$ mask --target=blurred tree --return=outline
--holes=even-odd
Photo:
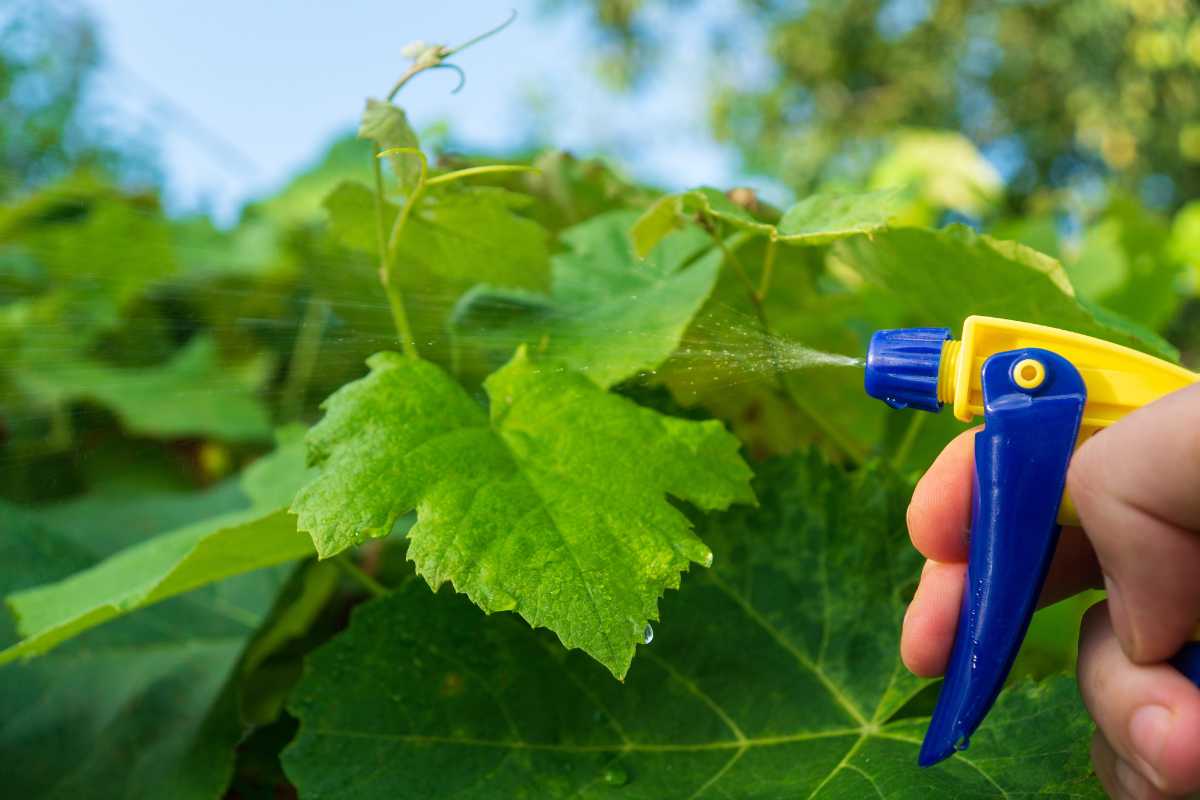
[[[111,140],[87,103],[87,89],[101,58],[92,22],[81,13],[65,11],[59,4],[36,1],[11,0],[0,9],[0,200],[26,189],[52,181],[81,166],[94,167],[110,173],[121,173],[136,160],[129,151]]]
[[[1192,0],[810,0],[804,3],[740,0],[746,26],[760,28],[772,66],[770,79],[757,86],[719,77],[745,58],[723,21],[711,31],[716,71],[712,120],[717,137],[735,143],[750,170],[771,175],[802,191],[828,179],[860,182],[898,127],[954,129],[970,137],[1005,173],[1013,210],[1020,209],[1035,188],[1075,186],[1110,177],[1154,206],[1172,209],[1200,193],[1200,27]],[[655,67],[654,49],[662,43],[643,21],[653,13],[703,5],[689,0],[591,0],[606,59],[625,56],[632,78]]]

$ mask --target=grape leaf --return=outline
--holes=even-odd
[[[691,562],[707,564],[711,553],[666,494],[708,510],[751,500],[749,470],[738,454],[737,441],[717,422],[699,423],[666,417],[604,391],[574,372],[532,363],[523,352],[486,381],[490,415],[436,365],[386,352],[370,358],[371,374],[340,389],[325,402],[326,416],[308,436],[310,460],[324,467],[320,475],[298,493],[292,506],[301,530],[309,532],[321,557],[329,557],[369,537],[386,535],[401,516],[416,508],[418,520],[409,533],[409,557],[434,589],[448,581],[486,611],[514,610],[532,625],[552,628],[568,648],[581,647],[619,676],[623,675],[664,588],[678,587],[680,573]]]
[[[182,800],[209,800],[223,793],[233,768],[234,749],[244,733],[237,714],[236,694],[227,688],[242,651],[284,581],[284,573],[279,568],[255,571],[168,601],[85,634],[42,658],[5,665],[0,671],[0,750],[6,755],[5,791],[16,797],[122,799],[178,798]],[[40,516],[0,506],[0,592],[5,594],[85,568],[111,551],[114,532],[105,525],[87,530],[88,536],[67,537],[39,522]],[[225,492],[215,500],[215,508],[225,508]]]
[[[836,255],[865,279],[893,293],[897,303],[910,310],[912,323],[956,327],[969,314],[990,315],[1055,326],[1099,337],[1170,359],[1177,358],[1176,350],[1158,336],[1110,313],[1104,314],[1077,299],[1065,271],[1056,260],[1014,242],[998,241],[959,225],[940,230],[897,229],[876,235],[871,241],[850,239],[837,245]]]
[[[23,367],[15,379],[25,392],[47,403],[92,402],[112,410],[131,433],[164,438],[206,436],[233,441],[260,441],[271,437],[270,416],[255,390],[266,378],[269,365],[263,358],[252,360],[240,371],[220,362],[214,340],[207,337],[195,337],[167,363],[152,367],[120,368],[92,360],[51,360]]]
[[[312,553],[311,541],[296,530],[294,519],[282,508],[285,502],[227,512],[148,539],[115,554],[89,568],[54,583],[29,588],[9,596],[6,601],[17,618],[19,633],[26,638],[0,652],[0,664],[44,653],[91,628],[163,600],[233,576],[304,557]],[[299,446],[285,447],[252,467],[248,481],[252,487],[263,482],[253,474],[260,470],[275,478],[290,473],[300,479],[290,486],[293,491],[307,475],[281,463],[299,461]],[[286,488],[274,486],[273,491],[290,495]]]
[[[445,324],[457,300],[469,287],[479,283],[539,290],[548,285],[548,256],[545,229],[521,214],[532,200],[526,196],[490,187],[470,187],[454,184],[448,187],[435,186],[423,194],[406,226],[397,254],[398,283],[404,295],[411,323],[423,355],[445,362],[462,356],[462,347],[452,348]],[[322,293],[341,303],[343,313],[354,314],[355,326],[367,337],[382,324],[390,334],[392,323],[386,312],[387,302],[378,283],[378,234],[373,192],[360,183],[346,181],[329,194],[324,204],[329,217],[331,233],[341,244],[372,256],[372,266],[353,277],[358,283],[350,287],[346,274],[319,274]],[[392,203],[385,203],[384,216],[389,229],[399,209]],[[380,349],[380,343],[375,341],[368,352]]]
[[[903,206],[905,192],[890,188],[873,192],[854,194],[815,194],[807,197],[787,210],[779,223],[777,239],[786,243],[813,245],[824,244],[856,234],[869,234],[883,230]]]
[[[589,660],[548,647],[547,637],[503,618],[485,618],[463,601],[406,588],[357,609],[347,631],[311,655],[290,706],[302,726],[282,760],[301,796],[374,798],[609,797],[654,798],[889,798],[1039,796],[1103,797],[1087,763],[1091,728],[1070,679],[1060,678],[1006,690],[967,751],[930,770],[919,769],[915,759],[926,722],[914,700],[929,685],[907,674],[898,659],[899,625],[906,596],[920,568],[903,532],[908,487],[879,467],[849,475],[809,454],[768,464],[756,484],[762,505],[709,518],[702,528],[715,545],[715,566],[664,599],[662,621],[623,684],[613,683]]]
[[[548,284],[547,233],[538,223],[518,214],[532,202],[527,196],[495,187],[462,185],[455,183],[424,194],[400,238],[397,257],[403,271],[413,264],[423,265],[425,274],[432,273],[455,285],[469,285],[484,281],[506,286],[542,288]],[[426,285],[414,285],[416,291],[429,291]]]
[[[460,336],[481,338],[494,347],[510,347],[522,341],[586,374],[604,388],[644,371],[655,369],[676,349],[686,328],[706,300],[716,280],[723,257],[706,234],[695,227],[668,235],[644,262],[634,256],[629,230],[636,217],[633,212],[619,211],[603,214],[565,231],[561,236],[571,249],[552,259],[553,290],[549,296],[481,286],[465,295],[454,312],[453,325]]]
[[[638,257],[645,257],[666,234],[689,224],[689,219],[698,215],[725,223],[736,229],[795,245],[820,245],[859,233],[871,233],[886,228],[888,221],[904,208],[907,196],[900,189],[884,189],[873,192],[840,194],[820,193],[808,196],[788,209],[776,225],[758,219],[746,209],[733,202],[726,194],[709,187],[701,187],[681,194],[662,197],[648,208],[631,228]]]
[[[545,231],[535,222],[515,214],[530,203],[529,197],[493,187],[457,187],[427,192],[407,223],[398,251],[402,283],[423,294],[429,292],[428,277],[433,276],[459,286],[485,281],[507,286],[541,287],[546,284],[547,255]],[[374,255],[379,254],[374,194],[364,184],[345,180],[323,200],[334,236],[351,248]],[[384,214],[388,231],[399,209],[394,204],[385,201]]]

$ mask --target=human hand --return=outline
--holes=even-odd
[[[1143,800],[1184,796],[1200,790],[1200,690],[1165,661],[1190,639],[1200,617],[1200,385],[1174,393],[1138,410],[1087,441],[1074,456],[1068,472],[1068,487],[1083,528],[1064,528],[1040,601],[1043,606],[1090,588],[1106,588],[1109,599],[1087,611],[1080,633],[1078,679],[1084,701],[1098,727],[1092,743],[1092,759],[1100,780],[1113,797]],[[901,658],[912,672],[929,678],[943,673],[950,654],[965,584],[972,481],[974,474],[974,430],[950,443],[918,483],[907,514],[911,541],[927,559],[916,594],[904,618]]]

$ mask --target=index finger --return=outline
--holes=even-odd
[[[968,537],[970,524],[972,483],[974,478],[974,440],[978,427],[957,436],[946,446],[916,485],[907,513],[907,521],[910,537],[917,550],[928,559],[939,562],[955,563],[966,562],[968,557]]]

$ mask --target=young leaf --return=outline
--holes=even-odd
[[[372,141],[382,150],[397,148],[410,148],[419,149],[420,145],[418,137],[411,127],[403,110],[391,103],[368,98],[359,126],[358,137]],[[421,169],[419,159],[413,154],[398,153],[389,156],[402,190],[406,192],[415,187]]]
[[[304,557],[312,553],[311,541],[296,530],[294,519],[283,510],[282,504],[229,512],[147,539],[61,581],[26,589],[9,596],[6,601],[16,617],[22,640],[0,652],[0,664],[43,653],[91,628],[163,600],[233,576]],[[285,448],[254,466],[277,478],[291,472],[296,480],[308,476],[279,462],[298,461],[298,447]],[[261,483],[251,470],[249,484]]]
[[[712,291],[723,258],[708,236],[695,227],[669,234],[644,262],[635,256],[629,233],[635,214],[619,210],[591,219],[561,234],[571,250],[553,257],[553,290],[549,297],[525,293],[504,292],[485,286],[466,294],[454,313],[454,327],[464,335],[489,336],[507,346],[513,341],[535,344],[546,354],[584,372],[596,383],[605,388],[646,370],[656,369],[678,346],[683,333]]]
[[[646,258],[663,238],[672,232],[679,229],[684,223],[682,198],[678,195],[667,195],[660,198],[648,208],[634,223],[630,230],[630,234],[636,256],[640,258]]]
[[[301,730],[282,760],[302,796],[450,798],[479,797],[599,798],[620,795],[661,799],[745,797],[888,798],[1054,795],[1101,798],[1087,761],[1091,729],[1071,681],[1061,678],[1005,691],[967,751],[932,769],[920,769],[915,760],[927,717],[914,716],[914,698],[929,685],[909,675],[898,659],[899,626],[907,594],[921,567],[902,530],[909,487],[877,467],[850,475],[811,456],[770,463],[756,485],[763,505],[710,518],[703,527],[717,551],[713,567],[664,599],[662,622],[623,684],[615,684],[587,660],[549,646],[546,637],[501,618],[486,619],[465,603],[407,587],[357,610],[348,631],[313,654],[290,704]],[[387,669],[362,670],[361,664],[387,664]]]
[[[638,255],[643,258],[668,233],[679,228],[688,214],[701,216],[724,223],[734,229],[795,245],[820,245],[860,233],[871,233],[885,229],[889,221],[904,209],[906,194],[897,188],[854,194],[814,194],[793,205],[775,225],[762,221],[718,190],[708,187],[701,187],[681,194],[662,197],[647,209],[633,226],[632,233]]]
[[[53,360],[23,367],[16,381],[30,395],[50,403],[92,402],[112,410],[131,433],[164,438],[207,436],[230,441],[259,441],[270,438],[271,427],[268,413],[255,391],[265,378],[269,364],[261,358],[251,362],[242,375],[219,362],[216,344],[210,337],[196,337],[167,363],[154,367],[119,368],[91,360]]]
[[[858,234],[869,234],[884,230],[889,222],[903,207],[905,193],[896,189],[884,189],[876,192],[853,194],[815,194],[807,197],[788,209],[778,224],[778,239],[787,243],[813,245],[824,244]]]
[[[325,402],[326,416],[309,434],[310,460],[323,466],[321,474],[298,493],[292,507],[323,558],[333,555],[371,536],[386,536],[401,516],[416,508],[418,520],[409,533],[409,557],[434,589],[448,581],[486,611],[514,610],[532,625],[552,628],[567,647],[580,647],[621,677],[664,589],[676,587],[689,562],[708,563],[711,554],[682,513],[665,498],[667,494],[707,510],[752,500],[748,469],[738,454],[737,442],[716,422],[697,423],[663,416],[600,389],[585,378],[556,366],[538,367],[521,352],[484,384],[491,402],[490,415],[437,366],[386,352],[371,357],[369,376],[343,387]]]

